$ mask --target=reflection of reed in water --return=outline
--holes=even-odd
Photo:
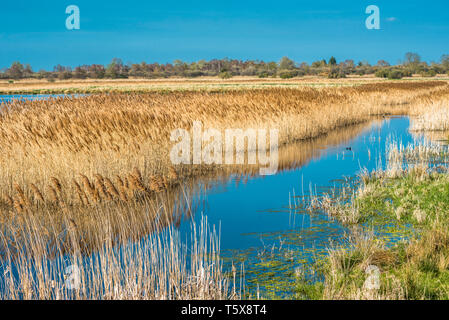
[[[220,253],[219,238],[214,229],[209,227],[205,218],[198,225],[192,222],[191,229],[191,243],[187,245],[183,243],[180,234],[172,228],[168,228],[161,233],[149,236],[135,242],[128,242],[120,246],[114,246],[110,239],[104,239],[102,248],[88,256],[83,256],[75,244],[72,254],[52,256],[51,251],[44,242],[26,243],[20,248],[19,255],[13,256],[7,251],[7,256],[0,265],[0,300],[40,299],[148,299],[232,299],[241,297],[241,292],[236,289],[236,282],[232,283],[223,273]],[[79,231],[73,222],[67,231],[75,243]],[[27,251],[33,251],[30,256]]]
[[[288,144],[280,147],[278,151],[279,156],[278,167],[278,172],[293,170],[306,164],[313,159],[319,157],[325,153],[327,148],[346,143],[374,126],[379,126],[383,120],[373,120],[371,121],[340,128],[312,139],[303,140]],[[237,183],[241,182],[245,183],[249,178],[259,176],[260,163],[248,164],[248,151],[245,154],[245,164],[233,165],[206,166],[208,165],[197,166],[196,169],[199,173],[194,180],[201,182],[207,181],[211,183],[215,182],[224,183],[232,176]]]
[[[66,187],[54,178],[54,186],[49,186],[49,193],[41,192],[34,184],[31,188],[35,193],[29,196],[16,184],[17,194],[1,207],[1,230],[0,255],[17,255],[24,247],[30,250],[29,254],[40,255],[35,250],[33,243],[38,242],[45,245],[55,256],[60,253],[71,252],[76,249],[87,253],[98,249],[108,240],[112,245],[130,240],[138,240],[143,236],[155,231],[159,231],[171,225],[179,226],[183,218],[188,218],[192,215],[201,199],[201,189],[183,184],[173,184],[164,189],[152,190],[150,186],[144,185],[141,181],[117,177],[117,184],[106,178],[97,177],[94,182],[83,176],[80,182],[74,181],[74,185],[79,195],[79,200],[64,197]]]

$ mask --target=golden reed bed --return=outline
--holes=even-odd
[[[197,175],[218,167],[204,166],[174,166],[170,163],[169,152],[174,143],[169,140],[171,131],[178,128],[190,130],[194,121],[201,121],[205,128],[215,128],[222,130],[229,128],[278,128],[280,145],[321,135],[337,128],[363,122],[373,115],[419,113],[419,109],[431,104],[447,102],[449,92],[447,82],[430,81],[424,82],[370,84],[348,88],[320,88],[247,90],[216,93],[200,92],[180,92],[166,93],[94,95],[77,99],[59,99],[31,102],[18,102],[0,114],[0,166],[0,207],[4,210],[21,211],[41,203],[89,206],[102,201],[126,201],[137,196],[153,194],[177,184],[185,177]]]
[[[205,129],[250,128],[279,129],[280,155],[279,163],[280,171],[304,162],[318,152],[308,145],[295,149],[291,143],[315,137],[324,137],[335,129],[363,123],[373,116],[389,114],[418,114],[429,105],[439,103],[447,105],[449,98],[449,85],[443,81],[378,83],[350,87],[303,88],[295,89],[281,88],[216,92],[157,92],[141,94],[103,94],[74,99],[53,99],[48,101],[16,102],[0,112],[0,259],[19,266],[19,279],[0,296],[7,298],[17,298],[26,293],[30,298],[69,298],[62,285],[54,292],[45,279],[60,269],[46,269],[44,262],[68,254],[74,259],[81,259],[84,253],[98,252],[99,256],[112,261],[117,258],[113,248],[130,240],[136,241],[143,235],[180,223],[183,213],[193,213],[197,192],[195,177],[225,175],[230,173],[251,174],[257,173],[257,165],[183,165],[175,166],[170,162],[169,151],[173,144],[170,140],[171,131],[178,128],[190,130],[194,121],[201,121]],[[236,296],[223,289],[224,277],[220,268],[214,269],[213,282],[217,290],[208,294],[205,285],[185,278],[185,261],[180,264],[178,255],[164,256],[162,248],[153,254],[176,268],[173,272],[158,264],[154,274],[145,276],[152,278],[156,274],[165,279],[176,279],[176,288],[164,287],[162,298],[211,298]],[[103,298],[153,298],[158,296],[150,290],[162,290],[156,284],[144,294],[129,293],[130,288],[121,286],[117,294],[98,290],[106,285],[104,281],[123,281],[122,267],[131,273],[136,272],[131,265],[119,267],[112,263],[115,276],[110,279],[98,279],[83,288],[88,291],[76,297]],[[198,253],[194,261],[207,256],[211,258],[193,269],[199,272],[219,258],[219,251],[210,252],[204,241],[217,241],[212,238],[205,240],[191,251]],[[37,284],[32,279],[35,265],[42,267]],[[322,141],[331,143],[340,138],[329,135]],[[177,252],[180,246],[167,239],[169,245]],[[354,127],[349,134],[356,134],[362,127]],[[137,258],[139,268],[148,263]],[[179,289],[189,287],[188,294]],[[129,251],[134,255],[142,249]]]

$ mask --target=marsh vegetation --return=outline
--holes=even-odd
[[[433,108],[446,104],[449,97],[448,84],[443,81],[418,82],[372,83],[347,87],[325,87],[277,88],[252,90],[196,91],[97,94],[78,98],[58,98],[45,101],[15,101],[0,113],[0,175],[1,263],[6,275],[0,287],[2,299],[21,299],[72,298],[60,278],[65,261],[81,261],[82,290],[76,291],[74,298],[104,299],[111,298],[159,298],[168,299],[201,298],[221,299],[241,297],[237,272],[226,273],[222,268],[218,235],[204,222],[197,235],[193,224],[192,239],[188,245],[181,241],[174,228],[194,213],[196,195],[207,189],[207,185],[197,183],[197,179],[211,176],[256,175],[258,165],[173,165],[168,155],[171,147],[170,132],[179,127],[190,131],[193,121],[201,121],[205,128],[213,128],[223,131],[228,128],[279,128],[280,171],[300,165],[309,157],[291,148],[293,144],[312,138],[324,137],[334,130],[364,123],[373,117],[392,114],[413,115],[428,124]]]
[[[431,105],[422,109],[423,114],[412,122],[410,129],[416,134],[416,129],[420,132],[436,130],[444,133],[445,140],[431,141],[419,135],[415,142],[405,146],[397,141],[390,142],[386,149],[386,165],[371,172],[362,172],[356,184],[345,184],[331,193],[316,197],[310,203],[350,228],[345,244],[330,248],[328,256],[324,257],[315,264],[316,271],[325,280],[313,283],[298,279],[298,297],[308,299],[397,299],[428,300],[439,299],[448,300],[449,294],[448,269],[449,246],[448,227],[449,155],[447,145],[449,134],[446,129],[447,124],[438,117],[440,110]],[[369,285],[373,277],[372,269],[377,270],[375,287]],[[396,234],[395,239],[387,238],[383,232],[387,227],[387,234]],[[447,107],[441,106],[442,111]]]

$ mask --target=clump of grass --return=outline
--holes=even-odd
[[[411,124],[410,130],[419,132],[428,131],[449,131],[449,104],[444,101],[435,101],[437,102],[432,102],[417,110],[416,109],[412,110],[415,115]]]

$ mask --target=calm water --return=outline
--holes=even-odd
[[[10,102],[19,100],[24,101],[28,101],[45,100],[50,98],[67,97],[79,97],[84,95],[78,94],[74,95],[60,94],[27,94],[19,95],[21,94],[16,94],[14,95],[0,95],[0,104],[3,103],[10,103]]]
[[[331,187],[338,185],[343,178],[356,176],[364,167],[370,171],[384,165],[385,148],[388,141],[394,139],[405,144],[413,142],[414,138],[408,131],[409,119],[404,117],[379,120],[334,131],[328,135],[312,140],[290,145],[279,150],[281,167],[275,176],[255,176],[235,174],[219,179],[209,178],[207,184],[212,185],[202,196],[193,218],[199,225],[202,214],[207,216],[209,224],[220,230],[222,252],[226,268],[233,264],[239,268],[244,264],[246,281],[253,294],[258,287],[264,297],[283,297],[292,293],[295,270],[307,267],[317,255],[324,253],[329,246],[343,241],[347,230],[337,222],[331,221],[324,215],[313,215],[303,212],[292,212],[290,208],[294,201],[301,203],[303,194],[324,191]],[[184,238],[188,239],[190,234],[190,219],[184,219],[179,228]],[[48,95],[37,96],[0,96],[0,101],[9,101],[14,98],[27,99],[46,99]],[[199,179],[197,186],[205,183]]]
[[[296,144],[290,152],[299,160],[290,167],[272,176],[245,177],[245,184],[240,176],[230,176],[227,182],[219,183],[207,192],[203,205],[193,219],[200,219],[200,212],[208,217],[209,223],[221,227],[221,246],[226,262],[237,264],[244,262],[246,280],[252,289],[259,287],[264,296],[285,296],[291,293],[295,270],[299,267],[306,267],[318,255],[326,252],[326,248],[345,239],[346,229],[336,222],[331,221],[324,215],[311,215],[304,212],[293,212],[289,209],[295,200],[300,203],[303,198],[294,196],[313,193],[327,190],[341,183],[340,179],[354,177],[365,167],[370,171],[384,165],[386,143],[392,139],[400,141],[405,145],[415,140],[408,130],[410,119],[403,117],[379,121],[335,131],[327,136],[306,142]],[[180,228],[186,235],[190,229],[186,221]],[[284,155],[280,152],[281,160]]]
[[[315,190],[315,186],[321,187],[337,185],[334,180],[357,175],[363,167],[371,171],[379,166],[379,158],[384,159],[386,142],[393,137],[404,144],[414,142],[413,136],[408,132],[409,122],[408,118],[392,118],[384,121],[377,121],[360,128],[360,134],[355,137],[349,137],[354,131],[339,130],[334,135],[340,134],[341,142],[335,145],[327,147],[322,143],[327,141],[312,141],[301,144],[310,144],[313,151],[309,160],[295,168],[283,171],[271,176],[264,176],[248,177],[246,183],[235,183],[242,179],[236,176],[230,178],[227,183],[220,184],[208,191],[205,201],[205,205],[201,209],[208,217],[208,221],[212,224],[221,225],[222,237],[222,249],[246,249],[260,246],[260,236],[269,233],[274,233],[307,228],[314,224],[311,216],[297,217],[293,219],[289,207],[289,201],[293,193],[300,195],[309,191],[311,185]],[[303,149],[298,143],[298,158]]]

